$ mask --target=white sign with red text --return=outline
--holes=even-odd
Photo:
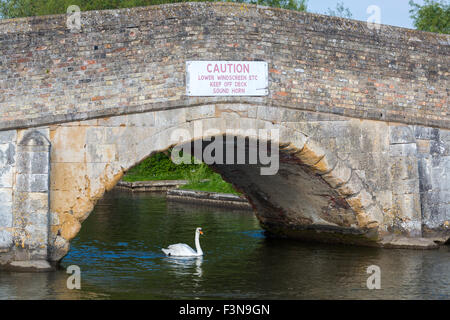
[[[263,96],[268,95],[268,66],[267,62],[259,61],[186,61],[186,94],[189,96]]]

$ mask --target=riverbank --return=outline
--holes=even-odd
[[[246,199],[218,174],[216,173],[204,163],[195,163],[195,161],[191,164],[175,164],[171,161],[170,156],[171,149],[164,153],[157,153],[146,159],[126,173],[122,180],[118,182],[116,188],[136,192],[157,192],[166,193],[167,198],[174,201],[182,202],[197,203],[222,207],[251,209],[251,206]]]
[[[136,181],[132,182],[124,181],[119,181],[116,187],[121,190],[127,190],[133,192],[152,192],[165,193],[167,199],[173,201],[189,203],[197,203],[206,205],[238,209],[244,209],[251,210],[252,208],[246,198],[241,195],[237,194],[199,190],[182,189],[182,188],[191,186],[188,180],[160,180],[158,181]],[[198,184],[204,183],[205,185],[209,185],[209,181],[200,181]]]
[[[170,157],[170,149],[167,152],[154,154],[129,170],[124,176],[119,184],[120,187],[130,188],[136,191],[165,191],[170,188],[175,184],[177,188],[222,193],[229,193],[239,195],[241,194],[235,190],[231,184],[223,180],[221,176],[203,163],[198,163],[192,158],[192,164],[177,164],[173,163]],[[147,181],[152,181],[156,183],[147,183]]]
[[[135,192],[165,192],[170,189],[178,188],[182,186],[187,184],[189,182],[186,180],[167,180],[145,181],[136,181],[132,182],[120,180],[117,184],[116,188],[121,189],[127,190]]]
[[[237,195],[225,193],[221,193],[193,190],[169,189],[166,193],[166,198],[169,200],[181,202],[187,202],[191,203],[194,202],[203,204],[208,205],[231,208],[243,209],[252,210],[251,205],[245,197]]]

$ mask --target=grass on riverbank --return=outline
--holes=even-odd
[[[195,164],[190,165],[188,164],[183,164],[177,165],[171,161],[169,152],[163,153],[162,152],[153,155],[145,159],[126,173],[122,179],[124,181],[130,182],[141,181],[168,180],[180,180],[185,179],[186,171],[198,169],[199,165]]]
[[[178,173],[168,174],[169,173],[165,173],[163,174],[157,174],[153,175],[139,174],[126,175],[121,179],[124,181],[130,182],[143,181],[148,181],[169,180],[183,180],[185,176],[183,176]]]
[[[210,169],[206,164],[202,163],[195,170],[187,171],[185,175],[185,179],[188,180],[188,184],[180,187],[180,189],[187,190],[193,190],[225,193],[240,194],[234,189],[232,185],[223,180],[221,176]]]
[[[158,153],[144,160],[139,164],[128,171],[121,180],[129,182],[164,180],[187,180],[188,184],[184,185],[179,189],[226,193],[239,194],[232,185],[224,181],[221,176],[213,171],[205,164],[175,164],[170,160],[170,151],[165,153]]]

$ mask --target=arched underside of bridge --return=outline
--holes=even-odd
[[[309,162],[309,149],[303,152],[287,142],[280,150],[280,165],[278,173],[274,175],[261,175],[261,166],[257,165],[213,165],[214,170],[219,173],[239,190],[243,192],[253,207],[262,227],[274,235],[302,240],[363,245],[375,245],[382,238],[383,216],[380,209],[372,200],[372,196],[367,192],[356,173],[351,182],[351,169],[341,163],[335,163],[336,170],[329,165],[329,161],[319,155],[312,153],[313,161]]]

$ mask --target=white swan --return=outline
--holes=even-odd
[[[202,256],[203,252],[200,246],[199,237],[201,235],[203,235],[202,228],[196,228],[195,235],[195,241],[196,251],[189,246],[190,245],[180,243],[171,245],[166,249],[162,249],[162,250],[166,255],[171,256],[181,256],[185,257],[192,256]]]

